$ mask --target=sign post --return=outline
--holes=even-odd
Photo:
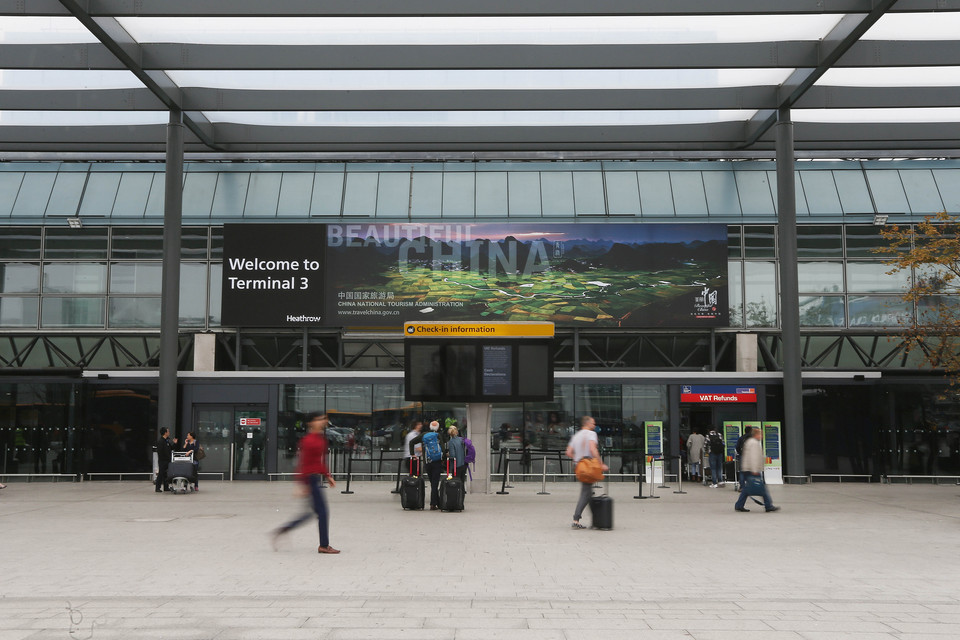
[[[663,443],[662,439],[663,429],[663,423],[660,421],[644,421],[645,437],[645,474],[648,483],[652,483],[663,484],[663,466],[658,466],[654,464],[654,458],[663,456]]]
[[[765,422],[762,423],[763,438],[764,464],[764,479],[767,484],[783,484],[781,444],[781,422]]]

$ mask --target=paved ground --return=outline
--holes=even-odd
[[[279,553],[271,550],[266,533],[299,509],[289,483],[204,483],[199,495],[156,495],[148,483],[10,484],[0,495],[0,640],[150,638],[287,639],[548,640],[633,639],[756,640],[880,640],[960,637],[960,487],[844,484],[776,487],[773,495],[782,512],[733,512],[734,491],[687,486],[686,496],[660,489],[660,500],[634,500],[636,485],[614,485],[615,531],[569,530],[576,489],[572,484],[549,484],[550,496],[538,496],[539,484],[519,485],[507,496],[469,496],[465,513],[403,512],[385,483],[359,483],[349,497],[331,489],[332,543],[344,551],[340,556],[317,555],[316,528],[305,526],[291,534]]]

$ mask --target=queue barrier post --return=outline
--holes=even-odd
[[[676,456],[678,460],[678,466],[679,464],[678,473],[678,489],[672,493],[676,494],[686,494],[687,492],[683,491],[682,487],[683,465],[681,456]]]
[[[396,477],[396,484],[395,489],[390,492],[393,494],[400,494],[400,483],[402,471],[402,466],[403,458],[399,458],[398,463]]]
[[[651,456],[650,459],[650,465],[651,473],[653,477],[648,479],[649,493],[649,498],[654,499],[658,499],[661,497],[655,495],[655,467],[657,459]]]
[[[634,496],[634,499],[647,499],[647,496],[643,495],[643,481],[646,465],[645,467],[646,458],[644,458],[644,462],[641,466],[641,468],[638,473],[638,495]]]
[[[542,480],[541,491],[536,495],[550,495],[550,493],[546,491],[546,480],[547,458],[544,454],[542,461],[543,465]]]
[[[661,456],[660,461],[661,465],[661,484],[656,488],[671,488],[665,484],[666,480],[666,471],[665,462],[666,458]]]
[[[340,492],[343,494],[353,494],[354,492],[350,490],[350,487],[352,475],[352,464],[353,456],[349,454],[347,462],[347,480],[346,489]]]
[[[497,492],[497,495],[507,495],[510,493],[506,490],[507,486],[507,480],[509,473],[509,468],[510,460],[509,456],[505,456],[505,460],[503,478],[502,483],[501,490]],[[505,450],[501,450],[501,459],[504,459],[503,453],[505,453]]]

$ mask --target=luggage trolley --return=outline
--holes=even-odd
[[[171,461],[168,467],[167,476],[170,485],[174,493],[186,494],[188,490],[192,490],[197,481],[197,465],[194,464],[193,451],[184,453],[182,452],[173,452],[171,456]]]

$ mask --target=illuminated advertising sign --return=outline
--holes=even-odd
[[[681,403],[753,403],[757,402],[756,393],[756,387],[752,386],[718,385],[683,385],[681,391]]]

